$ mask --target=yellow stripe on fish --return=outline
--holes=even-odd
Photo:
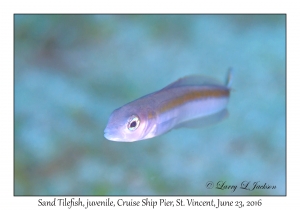
[[[166,104],[162,106],[159,110],[159,112],[165,112],[169,110],[177,107],[184,104],[194,100],[198,100],[210,98],[215,97],[228,97],[229,95],[229,89],[214,89],[212,90],[208,89],[204,89],[202,90],[192,91],[188,93],[184,94],[179,97],[175,98],[171,100]]]

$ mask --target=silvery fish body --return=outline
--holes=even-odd
[[[189,122],[199,119],[206,119],[206,117],[220,115],[217,113],[224,113],[223,110],[225,110],[229,99],[231,78],[231,71],[229,71],[226,85],[222,85],[215,80],[201,77],[199,76],[190,76],[182,78],[162,89],[156,92],[147,95],[129,103],[115,110],[111,115],[103,135],[108,139],[113,141],[130,142],[152,138],[170,131],[171,129],[180,127]]]

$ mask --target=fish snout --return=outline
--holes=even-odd
[[[104,137],[109,140],[114,141],[123,141],[123,137],[119,134],[121,133],[117,131],[119,130],[113,129],[109,129],[111,128],[106,127],[104,131]]]

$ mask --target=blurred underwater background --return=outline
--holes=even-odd
[[[286,195],[286,15],[14,15],[14,195]],[[229,66],[234,69],[231,94],[228,109],[230,116],[218,124],[199,129],[177,129],[156,138],[130,143],[107,141],[102,134],[113,110],[133,100],[164,87],[181,77],[192,74],[207,75],[225,82],[225,77]],[[249,189],[255,183],[273,187],[252,190],[240,189],[242,181],[249,182]],[[220,184],[239,186],[234,192],[230,189],[217,189]],[[210,181],[213,185],[207,186]]]

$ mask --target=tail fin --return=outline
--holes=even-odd
[[[227,75],[226,82],[226,86],[229,88],[231,88],[233,75],[233,71],[232,68],[229,68]]]

